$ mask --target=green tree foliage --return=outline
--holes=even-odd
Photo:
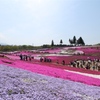
[[[20,46],[12,45],[0,45],[0,51],[6,51],[4,52],[9,51],[13,51],[26,50],[32,50],[34,47],[30,45],[21,45],[23,46],[19,45]]]
[[[73,44],[77,45],[76,44],[76,40],[77,42],[75,35],[73,38]]]
[[[60,41],[60,45],[64,44],[63,43],[62,38]]]
[[[54,46],[54,41],[52,39],[51,46]]]
[[[85,45],[84,40],[83,41],[82,37],[79,37],[78,41],[74,35],[73,39],[69,39],[69,43],[72,45]]]
[[[70,40],[69,38],[69,42],[72,46],[73,42],[71,39]]]
[[[52,46],[45,44],[41,47],[44,48],[50,48]]]
[[[80,45],[85,45],[84,41],[81,36],[77,41],[77,44]]]

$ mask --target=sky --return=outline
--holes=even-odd
[[[77,39],[80,37],[82,37],[85,43],[86,44],[90,45],[91,44],[95,44],[100,43],[100,0],[0,0],[0,43],[5,43],[11,45],[28,45],[39,46],[45,44],[51,44],[52,39],[54,42],[54,44],[59,44],[61,39],[63,40],[63,44],[69,44],[69,38],[72,39],[75,35]]]

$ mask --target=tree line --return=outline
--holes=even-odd
[[[6,52],[7,51],[13,51],[26,50],[33,50],[34,47],[30,45],[18,45],[20,46],[14,45],[0,45],[0,49],[1,53],[2,51]]]
[[[44,48],[48,48],[57,47],[61,47],[68,46],[68,47],[72,46],[81,45],[85,45],[84,40],[83,41],[82,37],[79,37],[77,40],[75,36],[74,35],[73,39],[69,39],[69,41],[70,45],[63,44],[63,40],[61,39],[59,42],[59,44],[55,44],[53,40],[52,40],[50,45],[45,45],[45,44],[41,46],[37,46],[27,45],[0,45],[0,49],[1,53],[3,50],[4,52],[9,51],[14,51],[27,50],[32,50]]]
[[[85,43],[83,39],[81,38],[83,37],[79,37],[77,40],[75,35],[73,38],[74,39],[69,39],[70,46],[71,45],[75,45],[73,46],[80,45],[85,45]],[[59,46],[62,46],[63,44],[63,40],[61,38]],[[51,46],[56,46],[54,43],[53,39],[51,42]]]
[[[75,36],[74,35],[73,39],[69,39],[69,43],[72,45],[85,45],[85,43],[83,39],[81,38],[83,37],[79,37],[77,40]]]

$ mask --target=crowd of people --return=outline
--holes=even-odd
[[[34,59],[34,57],[30,55],[24,55],[20,54],[19,58],[20,56],[20,60],[28,61],[32,61],[30,60]]]
[[[93,59],[89,59],[87,60],[79,60],[71,61],[70,64],[72,67],[82,68],[87,69],[93,70],[100,71],[100,59],[96,59],[92,60]]]
[[[46,58],[45,56],[45,58],[41,57],[40,60],[40,62],[51,62],[53,61],[49,58]]]
[[[32,61],[30,60],[34,59],[34,57],[30,55],[24,55],[20,54],[20,56],[19,54],[20,60],[28,61]],[[40,62],[51,62],[53,61],[49,58],[44,57],[40,57]]]
[[[84,60],[80,59],[82,60],[75,60],[70,62],[71,67],[81,68],[93,70],[100,71],[100,59],[93,59],[95,60],[91,59]],[[24,55],[20,54],[20,60],[28,61],[32,61],[30,60],[34,59],[34,57],[29,55]],[[52,62],[52,59],[44,57],[40,57],[40,62]],[[61,60],[63,61],[60,63],[59,63],[58,59],[56,63],[59,64],[66,65],[65,60]]]

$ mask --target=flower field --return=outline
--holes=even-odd
[[[100,91],[100,87],[98,86],[89,85],[82,83],[68,80],[60,79],[62,78],[57,78],[40,74],[34,73],[24,70],[4,65],[0,65],[0,100],[72,100],[99,100],[100,98],[100,94],[99,96]]]
[[[80,48],[76,47],[78,48],[63,48],[40,50],[34,52],[34,51],[28,51],[19,52],[15,54],[5,54],[5,56],[4,57],[0,57],[0,100],[100,100],[100,71],[88,69],[80,68],[78,68],[70,66],[70,61],[72,61],[76,59],[83,59],[88,60],[88,58],[95,59],[99,59],[100,48],[87,48]],[[21,54],[34,56],[34,59],[28,60],[20,60],[20,58],[21,57],[17,56]],[[41,63],[39,59],[36,58],[41,58],[41,57],[49,59],[53,60],[51,61],[53,62],[42,62]],[[75,54],[73,53],[77,51],[82,51],[86,54],[85,55],[81,54]],[[65,60],[65,65],[62,65],[62,60]],[[57,60],[59,60],[59,64],[56,63]],[[95,52],[93,56],[91,52]],[[67,53],[71,52],[70,53],[70,54]],[[81,74],[78,73],[80,72]]]

